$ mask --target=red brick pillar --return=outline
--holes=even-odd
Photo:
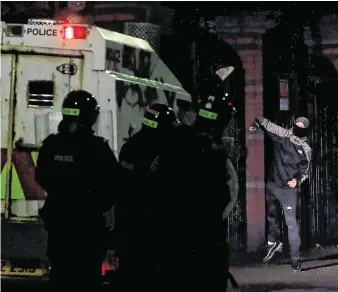
[[[245,72],[245,124],[247,130],[256,117],[263,114],[263,105],[262,46],[262,36],[265,31],[265,27],[264,16],[259,19],[245,16],[243,19],[239,18],[231,20],[223,20],[220,37],[235,49],[241,58]],[[247,153],[246,164],[246,206],[247,228],[247,251],[256,251],[265,241],[265,187],[264,174],[265,170],[264,165],[264,137],[262,132],[257,132],[253,134],[246,133],[246,140]]]
[[[320,22],[320,30],[322,42],[323,54],[331,60],[337,70],[338,70],[338,16],[337,14],[334,14],[330,15],[324,16]]]
[[[246,204],[247,226],[247,249],[251,251],[257,249],[265,240],[265,191],[264,174],[265,170],[264,165],[264,137],[262,132],[257,132],[253,134],[247,133],[246,138],[247,155],[246,164]],[[239,50],[239,55],[241,56],[246,74],[245,77],[246,84],[245,91],[245,123],[247,130],[256,117],[263,114],[263,97],[262,74],[262,50],[257,45],[257,48],[248,50],[245,49]]]
[[[247,249],[251,251],[256,250],[265,240],[265,202],[264,163],[264,137],[261,131],[254,134],[246,134],[247,157],[246,162],[246,204],[247,226]],[[246,85],[245,90],[245,123],[247,130],[256,117],[263,114],[263,98],[262,75],[262,52],[261,48],[257,46],[257,48],[247,49],[243,48],[239,48],[239,54],[243,62],[243,66],[246,73],[245,76]],[[250,41],[254,41],[253,37]]]

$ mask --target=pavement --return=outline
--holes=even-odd
[[[256,253],[232,253],[230,260],[230,271],[239,286],[236,290],[229,286],[228,292],[257,292],[280,291],[303,292],[310,291],[315,292],[334,291],[338,291],[338,247],[315,249],[307,253],[302,256],[302,270],[297,272],[292,271],[290,265],[288,257],[281,254],[276,254],[275,258],[268,264],[263,264],[261,259],[264,255]],[[2,277],[1,281],[2,291],[17,292],[23,292],[28,290],[38,292],[46,291],[47,283],[46,279],[35,277],[22,277],[18,278],[8,277]],[[108,286],[106,291],[111,291]]]
[[[296,292],[311,291],[315,292],[330,291],[338,291],[338,247],[315,249],[302,256],[302,270],[297,272],[291,269],[289,260],[287,256],[277,253],[275,257],[268,265],[261,262],[262,255],[252,254],[254,253],[235,254],[230,260],[230,271],[233,276],[239,285],[239,289],[229,289],[229,291],[246,291],[250,292],[281,291],[291,291]]]

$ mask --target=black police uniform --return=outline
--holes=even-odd
[[[189,198],[192,209],[189,215],[191,221],[189,229],[193,232],[186,242],[190,245],[191,257],[189,264],[190,273],[196,287],[213,289],[219,291],[225,291],[227,286],[228,272],[228,250],[226,240],[226,217],[228,213],[226,208],[231,200],[231,192],[235,192],[237,198],[238,186],[237,176],[229,173],[229,159],[221,138],[222,133],[232,117],[234,109],[228,97],[214,96],[200,100],[198,116],[194,124],[190,127],[183,125],[176,129],[177,136],[175,140],[179,142],[180,148],[178,160],[185,161],[185,168],[180,167],[181,177],[186,173],[190,173],[189,180],[181,183],[185,185],[184,192],[194,195]],[[237,185],[237,190],[233,191],[233,185]],[[228,183],[231,179],[236,181]]]
[[[40,150],[35,173],[37,182],[42,186],[47,193],[46,201],[41,213],[48,235],[48,243],[47,252],[51,267],[50,281],[54,286],[69,287],[88,287],[100,285],[101,265],[105,254],[103,239],[104,219],[102,213],[112,207],[115,200],[112,188],[112,178],[118,174],[118,163],[108,144],[103,138],[95,136],[90,126],[96,121],[97,112],[95,113],[97,105],[95,100],[89,93],[82,91],[73,91],[66,98],[63,105],[64,120],[59,124],[59,133],[46,138]]]
[[[162,104],[155,104],[146,110],[142,129],[128,140],[123,146],[120,152],[119,160],[127,186],[124,190],[129,199],[122,204],[116,204],[116,221],[115,230],[120,235],[121,241],[118,250],[120,261],[120,272],[124,281],[122,285],[129,288],[149,288],[158,286],[161,281],[165,266],[164,256],[166,255],[164,239],[167,233],[166,220],[168,205],[168,199],[172,199],[171,180],[174,176],[170,171],[171,153],[170,149],[171,137],[171,129],[176,120],[173,110]]]
[[[229,188],[227,184],[228,174],[226,168],[227,155],[225,150],[217,149],[213,148],[213,142],[210,137],[200,136],[194,127],[189,129],[182,129],[186,126],[181,126],[177,131],[180,137],[179,141],[186,146],[180,148],[181,160],[186,162],[185,168],[180,168],[180,177],[184,177],[184,173],[188,174],[186,181],[182,180],[180,184],[184,186],[179,193],[179,195],[185,203],[187,210],[186,214],[183,213],[181,220],[186,223],[185,230],[189,230],[189,234],[183,236],[182,244],[185,248],[187,252],[182,256],[185,258],[185,268],[190,279],[190,285],[194,288],[207,288],[218,291],[226,291],[228,267],[228,252],[226,242],[226,224],[223,218],[223,213],[230,200]]]
[[[128,210],[126,242],[128,257],[125,274],[129,277],[127,287],[188,289],[213,288],[225,291],[227,274],[227,251],[224,246],[225,234],[225,227],[222,214],[229,200],[225,187],[220,189],[220,183],[227,180],[219,180],[216,175],[224,174],[224,163],[215,164],[220,158],[217,152],[211,151],[212,147],[211,141],[200,137],[188,127],[182,126],[176,130],[159,133],[150,128],[146,127],[128,141],[123,147],[120,154],[120,164],[126,169],[126,175],[130,178],[129,191],[133,195],[134,201],[126,205]],[[150,110],[162,111],[151,106]],[[149,117],[150,121],[155,118]]]

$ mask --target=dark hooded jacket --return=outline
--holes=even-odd
[[[292,129],[286,129],[275,124],[263,117],[259,117],[255,120],[273,141],[274,151],[273,159],[269,170],[268,179],[281,187],[286,187],[288,182],[289,181],[295,178],[297,181],[297,188],[307,179],[311,160],[311,147],[306,143],[307,139],[303,134],[299,136],[294,135],[298,132]],[[308,120],[305,117],[304,120],[297,119],[296,122],[303,122],[305,126],[305,130],[309,125]]]

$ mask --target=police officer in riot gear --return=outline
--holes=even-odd
[[[142,122],[142,126],[141,130],[130,138],[126,144],[124,144],[120,152],[120,163],[123,168],[130,170],[133,168],[133,164],[128,162],[138,158],[142,162],[142,166],[145,170],[150,171],[151,174],[158,173],[155,171],[155,164],[149,169],[147,163],[149,162],[141,155],[141,151],[145,151],[142,154],[151,153],[156,153],[154,149],[159,150],[164,146],[161,142],[169,138],[173,128],[178,122],[173,109],[163,104],[154,104],[146,109]],[[134,153],[133,148],[140,143],[143,147]],[[154,154],[146,154],[150,155],[149,159],[156,158],[151,156]],[[132,154],[134,159],[130,159]],[[142,170],[142,175],[146,174]],[[147,165],[143,165],[144,162]],[[139,169],[141,165],[138,165]]]
[[[99,107],[94,97],[88,92],[81,90],[74,90],[67,95],[62,105],[63,119],[59,125],[57,134],[48,136],[44,141],[39,153],[35,175],[37,181],[47,193],[46,202],[40,214],[45,224],[45,228],[48,232],[48,240],[47,253],[51,267],[50,280],[52,285],[59,288],[80,287],[97,287],[101,280],[101,266],[105,251],[102,240],[104,225],[102,213],[111,208],[115,199],[111,186],[111,180],[118,175],[118,163],[108,144],[103,138],[95,136],[92,127],[96,121],[99,113]]]
[[[195,245],[197,251],[192,258],[189,268],[192,274],[195,274],[195,287],[212,288],[218,291],[225,291],[227,286],[228,264],[226,237],[226,219],[237,199],[238,191],[238,180],[233,166],[229,159],[222,140],[222,134],[236,110],[227,94],[221,95],[216,91],[214,95],[202,94],[197,114],[197,118],[191,127],[183,125],[177,128],[178,140],[182,146],[179,152],[182,158],[189,162],[182,171],[190,174],[190,181],[186,182],[186,190],[195,196],[192,200],[195,209],[200,211],[195,214],[192,224],[195,234],[196,243],[189,243]],[[228,207],[230,202],[232,207]],[[194,268],[198,265],[199,269]],[[196,236],[199,232],[200,236]]]
[[[226,219],[237,202],[238,192],[238,178],[234,166],[228,156],[223,140],[223,134],[231,119],[233,118],[237,111],[234,105],[234,102],[227,92],[221,95],[217,92],[218,97],[212,96],[209,95],[206,99],[204,94],[199,103],[199,112],[195,123],[193,127],[198,134],[199,135],[205,135],[210,139],[208,139],[212,144],[213,149],[226,159],[225,164],[227,171],[228,178],[227,181],[230,193],[230,201],[223,213],[223,218]]]
[[[225,208],[229,202],[229,196],[225,164],[226,158],[213,149],[211,135],[215,129],[214,125],[208,133],[205,129],[210,120],[201,115],[193,128],[178,126],[173,111],[165,106],[156,104],[146,110],[141,131],[130,139],[122,148],[120,155],[120,163],[125,170],[124,174],[128,180],[128,192],[133,194],[133,201],[124,205],[124,212],[116,212],[127,216],[117,216],[116,223],[117,230],[122,230],[125,248],[120,257],[121,270],[126,280],[123,287],[134,288],[183,288],[187,289],[208,288],[225,291],[227,278],[227,249],[225,243],[225,224],[222,217]],[[203,117],[204,123],[199,122]],[[216,117],[210,112],[210,116]]]
[[[163,242],[164,231],[166,230],[165,220],[167,206],[166,203],[171,194],[170,186],[175,177],[171,170],[171,152],[172,132],[177,123],[176,116],[172,108],[162,104],[154,104],[146,109],[142,122],[142,127],[140,131],[132,136],[123,146],[120,152],[119,161],[123,172],[125,184],[124,192],[128,194],[129,201],[116,205],[116,219],[115,230],[121,240],[117,249],[120,261],[120,268],[117,272],[121,274],[122,286],[130,288],[135,287],[141,288],[154,287],[159,281],[166,262],[163,259],[163,255],[166,251]]]

